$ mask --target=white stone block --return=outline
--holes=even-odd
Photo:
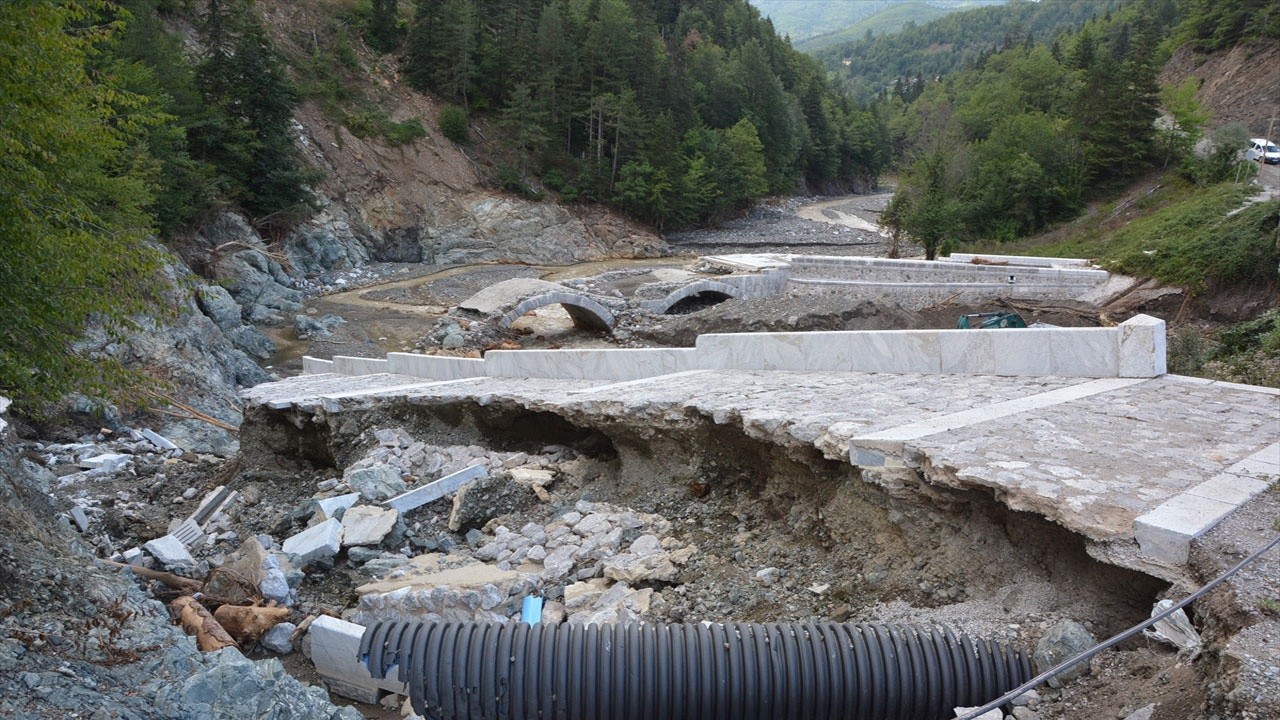
[[[850,363],[847,369],[858,372],[937,373],[941,368],[939,331],[933,330],[915,331],[873,331],[848,333],[850,344]]]
[[[358,658],[361,639],[365,630],[363,626],[327,616],[319,616],[311,625],[308,632],[311,659],[316,669],[333,691],[341,695],[363,702],[376,702],[383,690],[407,695],[407,689],[403,683],[398,682],[394,671],[388,673],[389,677],[380,680],[372,678],[362,658]]]
[[[351,493],[342,495],[320,499],[315,501],[316,511],[322,514],[323,519],[334,518],[340,510],[345,510],[352,507],[360,498],[360,493]]]
[[[180,448],[166,438],[153,431],[148,428],[144,428],[138,432],[143,437],[158,448],[162,450],[176,450]]]
[[[113,453],[105,453],[81,459],[78,464],[80,468],[90,470],[95,469],[109,472],[120,468],[131,462],[132,455]]]
[[[341,548],[342,526],[338,520],[331,518],[321,523],[292,536],[284,541],[282,548],[285,553],[299,558],[299,565],[304,566],[311,562],[336,555]]]
[[[454,492],[463,485],[488,474],[487,466],[480,464],[471,466],[427,484],[413,489],[387,500],[382,503],[385,507],[394,509],[402,513],[406,512],[446,496]]]
[[[384,359],[366,358],[343,356],[334,356],[332,372],[347,375],[369,375],[389,372],[388,367],[388,361]]]
[[[1142,553],[1151,559],[1171,565],[1184,565],[1188,560],[1191,541],[1200,536],[1237,507],[1233,504],[1184,493],[1172,498],[1134,521],[1134,534]]]
[[[357,506],[349,509],[344,513],[342,521],[342,547],[377,545],[393,530],[399,517],[399,512],[394,509],[386,509],[370,506]]]
[[[436,380],[452,380],[484,376],[486,372],[486,361],[482,359],[424,355],[409,353],[388,353],[387,358],[387,372]]]
[[[143,544],[144,549],[149,553],[163,566],[167,568],[178,567],[193,567],[195,563],[194,559],[180,540],[171,535],[166,535]]]
[[[334,364],[332,360],[326,360],[305,356],[303,358],[303,374],[325,374],[334,372],[333,366]]]
[[[1270,483],[1264,480],[1228,473],[1219,474],[1189,489],[1187,493],[1203,498],[1240,506],[1256,495],[1264,491],[1269,487]]]
[[[1166,342],[1166,321],[1146,315],[1139,314],[1118,326],[1119,334],[1119,377],[1154,377],[1167,373]]]

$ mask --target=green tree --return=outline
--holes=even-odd
[[[188,135],[192,155],[215,165],[223,179],[225,194],[252,216],[256,225],[269,230],[287,228],[312,209],[313,198],[308,186],[316,178],[301,164],[291,131],[292,113],[297,103],[297,91],[284,73],[284,64],[248,0],[211,0],[200,27],[206,53],[198,67],[207,115],[189,126]]]
[[[131,314],[157,309],[159,256],[146,241],[150,219],[143,209],[152,198],[145,177],[137,174],[136,142],[143,128],[157,121],[146,98],[124,90],[110,73],[87,73],[88,60],[118,31],[118,23],[96,24],[108,5],[94,0],[11,0],[0,15],[0,168],[0,315],[0,393],[13,397],[28,413],[72,390],[92,395],[121,390],[129,379],[112,360],[79,355],[72,349],[90,322],[98,323],[116,338],[128,325]]]
[[[927,260],[934,260],[945,242],[957,239],[964,229],[964,209],[959,197],[959,160],[945,149],[936,149],[924,155],[914,163],[904,176],[898,190],[891,201],[890,228],[895,234],[904,233],[924,248]]]

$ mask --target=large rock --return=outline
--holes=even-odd
[[[407,486],[398,469],[390,465],[384,464],[380,464],[370,467],[349,469],[345,474],[345,479],[353,490],[359,493],[362,498],[370,502],[381,502],[405,492]]]
[[[1037,672],[1041,673],[1078,654],[1096,645],[1097,641],[1089,631],[1075,621],[1067,620],[1056,624],[1049,629],[1037,644],[1033,657]],[[1061,687],[1064,682],[1088,673],[1090,669],[1089,662],[1082,662],[1047,681],[1053,688]]]
[[[449,520],[449,529],[454,532],[462,532],[468,529],[481,527],[494,517],[527,510],[535,506],[538,501],[532,486],[514,480],[506,472],[496,472],[462,487],[456,492]]]

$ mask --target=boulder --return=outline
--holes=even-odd
[[[1096,645],[1097,641],[1091,633],[1076,621],[1066,620],[1056,624],[1049,629],[1037,644],[1033,656],[1037,673],[1042,673],[1064,661]],[[1089,662],[1082,662],[1052,678],[1048,681],[1051,687],[1062,687],[1063,682],[1087,674],[1090,669]]]
[[[362,498],[370,502],[381,502],[405,492],[407,486],[398,469],[390,465],[384,464],[380,464],[369,467],[349,469],[345,475],[345,479],[353,490],[359,493]]]
[[[455,495],[453,507],[449,520],[449,529],[453,532],[461,532],[471,528],[482,527],[490,520],[501,515],[529,510],[537,504],[537,496],[529,485],[515,481],[504,471],[482,477],[458,490]]]

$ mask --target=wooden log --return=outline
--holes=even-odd
[[[268,630],[287,619],[291,612],[289,608],[281,607],[222,605],[215,610],[214,616],[230,635],[243,645],[252,645]]]
[[[170,607],[177,614],[179,622],[187,633],[196,637],[199,649],[203,651],[213,651],[228,647],[239,647],[227,632],[199,601],[190,596],[182,596],[171,602]]]
[[[99,559],[99,563],[119,568],[128,568],[135,574],[146,579],[160,581],[169,587],[182,593],[191,594],[201,591],[203,585],[201,581],[183,577],[171,573],[153,570],[145,567],[133,566],[108,560]]]

